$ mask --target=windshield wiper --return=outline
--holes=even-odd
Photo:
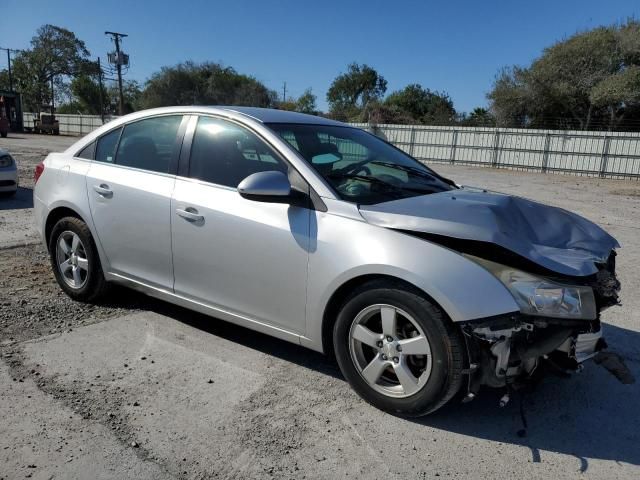
[[[435,180],[437,177],[429,172],[422,170],[417,167],[408,166],[389,162],[375,160],[370,163],[400,170],[410,173],[423,178],[429,178]]]
[[[327,175],[329,178],[340,179],[352,179],[365,181],[374,184],[398,191],[410,191],[417,192],[421,193],[432,192],[432,189],[425,189],[398,185],[373,177],[364,175],[344,173],[334,173]]]
[[[415,175],[422,178],[434,180],[439,180],[451,186],[455,186],[455,182],[443,177],[435,172],[429,171],[425,171],[417,167],[402,165],[389,162],[375,160],[369,163],[371,163],[391,168],[395,168]]]

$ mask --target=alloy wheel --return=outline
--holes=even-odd
[[[414,318],[405,311],[388,304],[376,304],[363,309],[353,320],[349,334],[349,348],[352,360],[358,372],[371,388],[389,397],[402,398],[413,395],[425,386],[431,373],[432,359],[430,343],[423,330]]]
[[[56,259],[60,275],[66,284],[73,289],[79,289],[83,287],[87,281],[89,270],[89,265],[85,247],[80,238],[75,232],[69,231],[63,231],[58,238],[56,250]]]

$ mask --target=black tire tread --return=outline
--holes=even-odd
[[[432,316],[443,337],[448,339],[448,354],[451,367],[445,387],[445,391],[435,403],[418,409],[398,411],[392,413],[407,417],[418,417],[427,415],[439,409],[452,399],[459,391],[462,386],[464,378],[463,371],[466,360],[466,351],[463,338],[461,333],[440,307],[435,304],[424,292],[403,282],[390,279],[377,279],[365,283],[356,288],[343,302],[339,310],[340,311],[353,299],[364,292],[382,289],[402,292],[409,295]],[[334,341],[336,341],[336,337],[334,332]],[[334,344],[334,350],[338,347]]]
[[[90,230],[84,221],[77,217],[67,216],[58,220],[52,229],[48,241],[51,265],[58,282],[67,295],[75,300],[89,303],[93,303],[103,299],[108,295],[110,289],[110,285],[105,279],[102,267],[94,240]],[[93,271],[84,292],[74,290],[66,286],[58,277],[59,275],[55,257],[55,240],[57,240],[58,232],[63,229],[75,230],[85,241],[85,248],[91,249],[90,267]]]

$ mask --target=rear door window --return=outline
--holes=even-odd
[[[154,117],[142,120],[126,125],[119,142],[115,160],[116,164],[162,173],[168,173],[171,161],[177,147],[177,133],[182,119],[182,115]]]

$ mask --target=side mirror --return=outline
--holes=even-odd
[[[247,199],[265,202],[273,202],[284,203],[288,201],[292,194],[291,185],[287,175],[279,171],[266,171],[254,173],[250,175],[240,182],[237,188],[240,195]]]

